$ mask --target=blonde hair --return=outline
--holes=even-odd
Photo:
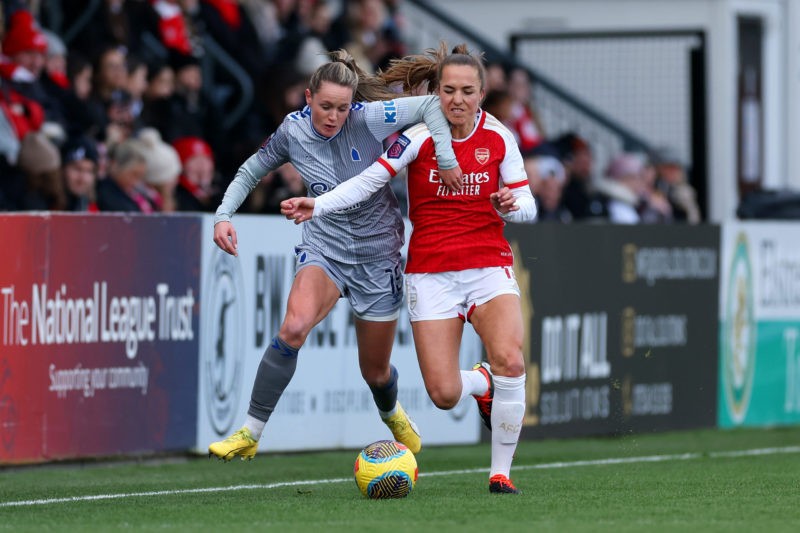
[[[429,48],[422,54],[409,55],[399,59],[392,59],[387,70],[378,74],[387,86],[401,86],[403,93],[410,93],[427,84],[427,93],[435,92],[438,87],[444,67],[451,65],[460,65],[473,67],[477,71],[480,82],[480,88],[484,89],[486,82],[486,74],[483,62],[483,54],[472,54],[464,43],[457,45],[448,54],[448,46],[443,40],[437,49]]]
[[[323,82],[329,82],[342,86],[352,89],[354,101],[374,101],[391,99],[398,97],[396,93],[390,90],[382,78],[370,75],[358,66],[355,60],[346,50],[342,49],[329,53],[330,62],[321,66],[313,73],[309,82],[309,89],[312,95],[318,92]]]

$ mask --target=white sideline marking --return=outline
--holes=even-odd
[[[261,484],[252,484],[216,487],[108,494],[104,494],[4,502],[0,502],[0,508],[37,506],[61,503],[121,499],[144,497],[207,493],[280,488],[287,487],[352,482],[352,477],[313,480],[307,480]],[[701,453],[691,453],[632,457],[548,463],[514,466],[512,470],[552,469],[591,466],[598,466],[639,463],[692,460],[706,457],[710,459],[800,453],[800,446],[787,446],[745,450]],[[423,473],[419,477],[446,476],[488,472],[487,468],[455,470]]]

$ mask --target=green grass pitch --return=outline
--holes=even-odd
[[[254,461],[225,463],[198,457],[174,457],[133,461],[87,462],[28,467],[0,468],[0,531],[326,531],[430,531],[443,532],[563,531],[704,531],[800,531],[800,427],[764,430],[698,431],[583,439],[529,441],[520,443],[511,475],[523,495],[488,495],[489,445],[427,447],[417,457],[421,476],[413,493],[403,500],[370,501],[361,496],[351,476],[357,450],[311,453],[258,455]]]

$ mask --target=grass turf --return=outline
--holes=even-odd
[[[800,427],[764,430],[698,431],[583,439],[531,441],[520,443],[511,475],[523,495],[488,495],[489,445],[425,448],[418,458],[421,477],[412,495],[402,500],[370,501],[361,496],[351,478],[356,450],[312,453],[260,455],[252,462],[234,461],[228,464],[197,457],[133,461],[92,462],[0,469],[0,530],[21,531],[209,531],[234,530],[313,531],[419,531],[456,532],[498,530],[533,531],[800,531]],[[766,448],[780,448],[757,456],[725,453]],[[43,502],[55,498],[69,501]]]

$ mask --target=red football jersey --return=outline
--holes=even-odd
[[[408,183],[409,217],[413,225],[408,254],[406,273],[424,273],[452,271],[498,266],[509,266],[513,264],[512,252],[503,232],[504,222],[490,202],[490,194],[505,186],[510,188],[529,186],[521,156],[512,133],[494,117],[481,111],[475,129],[466,139],[453,139],[453,145],[463,176],[463,188],[455,193],[440,183],[432,138],[424,124],[410,129],[393,144],[378,161],[393,175],[404,166],[408,165]]]

